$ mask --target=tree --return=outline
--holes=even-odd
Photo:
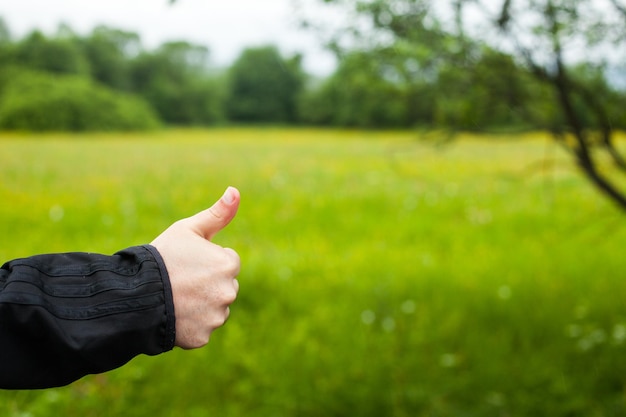
[[[366,76],[362,68],[367,68],[367,81],[362,83],[364,89],[371,90],[383,84],[392,87],[404,96],[405,119],[394,127],[410,126],[435,127],[448,129],[483,130],[494,127],[510,126],[523,127],[528,123],[523,120],[523,115],[531,114],[542,96],[536,97],[537,88],[528,88],[531,81],[527,73],[508,55],[462,33],[445,27],[437,20],[431,17],[430,3],[423,1],[361,1],[335,0],[327,3],[353,9],[356,14],[352,19],[348,29],[333,33],[326,41],[338,55],[341,72],[346,60],[353,60],[356,51],[362,58],[361,69],[352,65],[352,70]],[[378,94],[372,91],[372,98]]]
[[[302,101],[300,118],[303,122],[311,124],[366,128],[403,127],[413,124],[416,120],[409,120],[408,111],[407,95],[405,90],[393,80],[389,80],[379,76],[384,69],[379,68],[380,61],[372,59],[367,52],[355,52],[344,57],[341,62],[339,68],[316,88],[311,88],[304,97]],[[420,120],[426,124],[431,121]]]
[[[170,42],[162,45],[154,52],[144,52],[131,62],[131,78],[132,90],[139,94],[152,104],[163,120],[168,123],[182,125],[204,125],[222,121],[224,117],[222,104],[223,98],[223,91],[216,78],[210,74],[208,63],[209,52],[207,48],[186,42]]]
[[[2,77],[3,72],[6,71],[6,66],[11,64],[14,59],[14,46],[12,42],[11,34],[8,26],[2,18],[0,18],[0,77]],[[1,84],[0,86],[0,96],[2,93]]]
[[[224,102],[225,84],[223,74],[217,72],[209,66],[209,51],[206,47],[185,42],[168,42],[153,50],[144,50],[137,34],[104,26],[96,27],[88,36],[80,37],[69,26],[61,25],[56,34],[48,37],[38,30],[17,41],[13,41],[6,26],[0,20],[0,100],[6,99],[5,93],[11,92],[13,101],[17,96],[20,108],[4,103],[5,116],[11,112],[10,120],[18,120],[13,116],[37,113],[41,120],[41,112],[33,110],[38,102],[57,103],[67,115],[73,109],[82,110],[77,104],[85,97],[71,97],[93,89],[95,103],[103,104],[101,112],[108,112],[110,103],[130,103],[128,94],[140,96],[139,106],[115,105],[117,109],[145,106],[147,100],[151,112],[155,110],[163,122],[179,125],[204,125],[222,122],[225,118]],[[38,77],[28,77],[42,88],[40,98],[27,90],[29,99],[33,100],[33,107],[20,100],[10,80],[21,72],[38,73]],[[67,88],[57,88],[51,77],[45,78],[45,75],[76,75],[85,79],[83,83],[75,79],[59,78],[59,84]],[[20,116],[20,128],[26,128],[27,117]],[[67,96],[67,107],[60,99],[64,90]],[[48,120],[44,123],[52,128],[62,128],[52,124]],[[45,125],[33,119],[33,127]],[[81,111],[77,117],[82,119],[85,112]],[[20,89],[26,85],[22,81]]]
[[[142,48],[140,38],[138,34],[103,26],[98,26],[92,31],[90,35],[80,40],[80,43],[84,54],[89,63],[91,77],[96,80],[112,88],[119,90],[127,91],[131,88],[130,71],[130,62],[141,52]]]
[[[626,96],[611,86],[607,70],[625,58],[626,26],[626,7],[621,0],[465,0],[319,0],[329,5],[354,11],[356,18],[330,42],[334,49],[366,45],[371,50],[398,50],[407,57],[398,68],[398,74],[420,73],[442,87],[451,86],[458,92],[459,83],[458,68],[464,72],[466,81],[478,78],[487,71],[491,74],[480,86],[492,86],[487,95],[519,103],[531,99],[548,111],[542,112],[532,111],[532,107],[520,106],[516,114],[533,126],[550,129],[556,139],[572,156],[576,164],[593,185],[626,210],[626,196],[616,183],[602,168],[599,153],[605,153],[622,174],[626,174],[626,162],[614,143],[614,127],[626,127],[623,112]],[[489,80],[505,79],[514,73],[517,82],[495,83]],[[462,115],[465,110],[462,106],[451,113],[457,116]],[[487,66],[481,65],[500,54],[499,58]],[[471,97],[477,89],[473,88],[468,92]],[[384,59],[386,54],[378,54],[378,59]],[[486,112],[493,103],[483,107]],[[528,98],[528,91],[536,94]]]
[[[552,124],[551,129],[556,140],[570,153],[577,165],[592,183],[621,207],[626,210],[626,196],[616,181],[603,172],[599,160],[599,151],[605,153],[622,173],[626,175],[626,161],[614,144],[614,126],[623,123],[623,110],[621,117],[615,112],[615,108],[624,108],[624,97],[618,97],[610,87],[606,78],[606,68],[614,54],[623,59],[626,39],[626,21],[623,8],[617,0],[606,2],[595,0],[568,1],[561,0],[525,1],[504,0],[498,10],[497,29],[507,37],[512,51],[538,80],[550,88],[561,117]],[[580,57],[581,45],[587,56]],[[479,4],[483,10],[488,14],[485,4]]]
[[[8,26],[5,21],[1,16],[0,19],[0,45],[2,45],[7,44],[11,42],[11,32]]]
[[[229,72],[228,100],[227,104],[229,119],[238,122],[262,122],[283,123],[296,122],[298,113],[298,101],[303,88],[305,79],[301,66],[301,57],[297,55],[285,60],[274,46],[267,47],[251,48],[244,50],[238,59],[232,65]]]
[[[15,45],[12,60],[13,64],[47,72],[70,74],[79,74],[86,75],[89,71],[89,65],[78,45],[74,38],[68,36],[49,38],[39,31],[34,31]]]

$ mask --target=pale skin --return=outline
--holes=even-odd
[[[212,332],[224,324],[230,313],[229,306],[235,301],[239,288],[239,284],[236,278],[240,270],[240,258],[234,250],[217,245],[211,241],[216,234],[229,224],[236,214],[240,203],[240,192],[235,188],[229,187],[221,198],[211,207],[193,216],[175,222],[151,243],[162,256],[169,275],[172,289],[176,322],[176,345],[184,349],[192,349],[201,347],[207,344]]]

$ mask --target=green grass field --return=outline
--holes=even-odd
[[[503,138],[462,136],[456,143],[443,148],[419,141],[416,133],[251,128],[247,129],[178,130],[140,135],[0,135],[0,260],[40,253],[77,250],[111,253],[128,246],[147,243],[173,221],[211,205],[229,184],[239,187],[243,200],[238,217],[215,241],[236,249],[242,257],[241,290],[228,325],[214,334],[208,347],[190,353],[178,349],[158,357],[139,357],[121,369],[103,375],[91,376],[59,390],[0,392],[0,415],[9,417],[184,416],[262,417],[569,416],[626,416],[626,224],[623,214],[591,188],[560,150],[543,135]]]

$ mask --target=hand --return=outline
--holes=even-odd
[[[221,198],[210,208],[188,218],[177,221],[151,243],[162,256],[169,275],[173,294],[176,323],[176,345],[185,349],[202,347],[208,343],[212,331],[224,324],[229,316],[229,306],[236,298],[240,286],[236,278],[240,269],[240,259],[235,251],[212,243],[211,239],[235,217],[240,201],[239,191],[230,186]]]

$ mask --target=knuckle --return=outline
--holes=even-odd
[[[227,257],[228,257],[234,262],[240,263],[240,258],[237,252],[231,248],[224,248],[224,251]]]
[[[181,332],[181,334],[177,336],[177,341],[178,345],[185,349],[195,349],[203,347],[209,343],[210,336],[210,332],[206,332],[199,329],[187,329],[187,331]]]
[[[238,275],[240,268],[240,258],[238,254],[233,250],[229,248],[224,248],[224,269],[234,275]]]
[[[209,343],[210,335],[211,334],[207,334],[199,336],[198,336],[195,341],[195,346],[196,348],[200,348],[205,346]]]
[[[228,317],[224,314],[222,315],[216,316],[213,321],[213,323],[212,327],[214,328],[218,328],[222,326],[226,323]]]
[[[237,294],[234,292],[236,291],[230,291],[224,295],[224,300],[228,306],[229,305],[231,304],[236,300]]]
[[[237,294],[233,285],[229,285],[226,281],[220,285],[219,294],[219,305],[224,306],[222,307],[227,307],[231,304],[236,300]]]

